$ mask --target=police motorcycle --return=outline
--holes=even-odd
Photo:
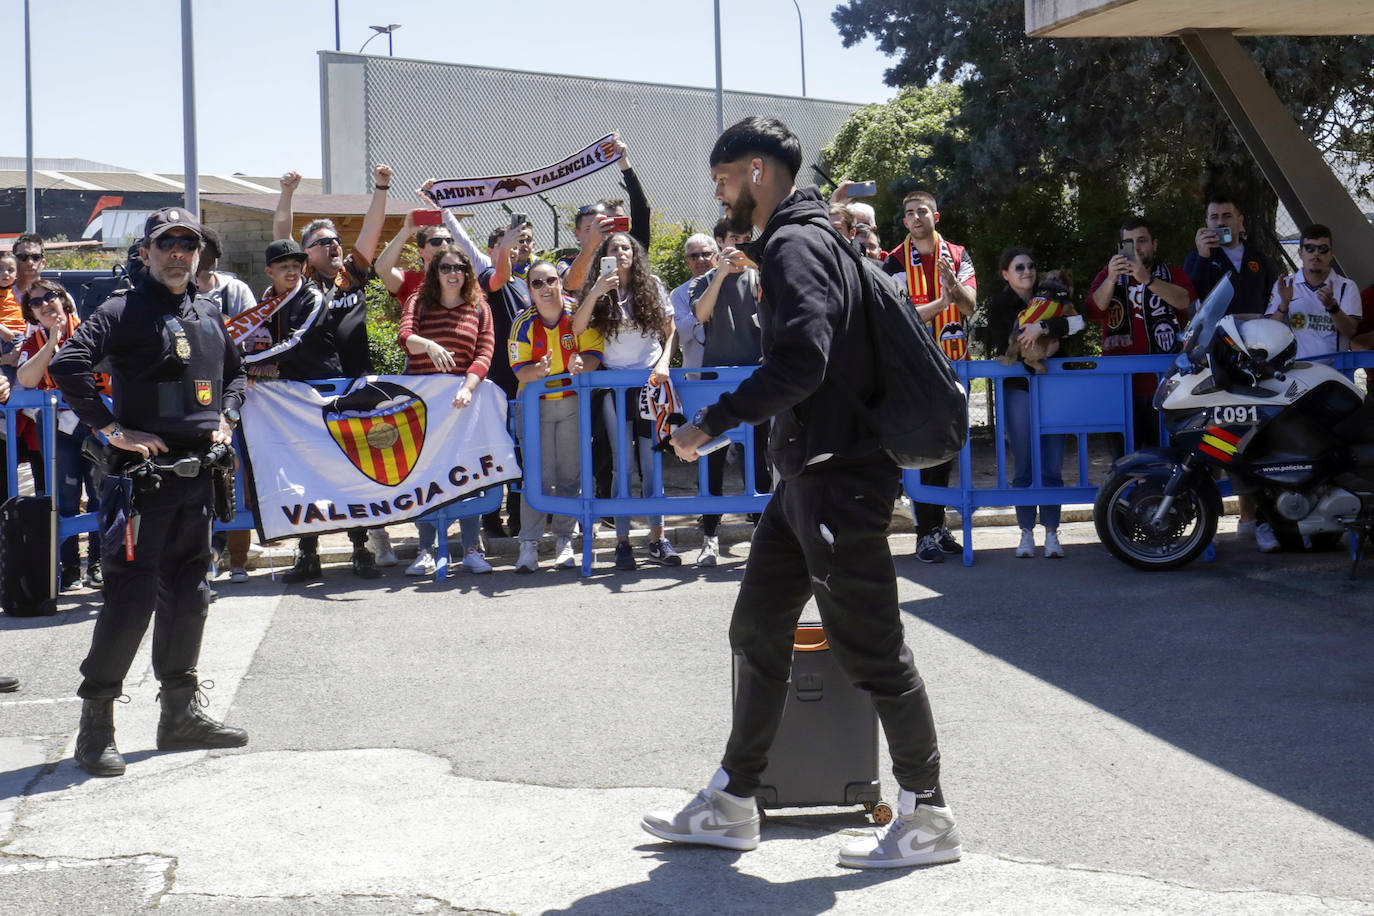
[[[1233,294],[1229,279],[1218,284],[1185,331],[1180,354],[1153,397],[1171,441],[1167,447],[1141,449],[1115,462],[1093,505],[1097,536],[1113,555],[1130,566],[1148,570],[1177,569],[1197,558],[1213,540],[1223,505],[1213,472],[1225,472],[1237,493],[1250,494],[1282,542],[1306,541],[1332,547],[1346,531],[1357,537],[1356,564],[1365,541],[1374,537],[1374,399],[1366,400],[1359,388],[1334,368],[1317,362],[1294,361],[1297,343],[1288,325],[1268,318],[1224,314]]]

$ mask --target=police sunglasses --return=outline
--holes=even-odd
[[[197,251],[201,248],[201,240],[195,237],[164,235],[154,240],[154,244],[157,249],[164,252],[169,252],[175,249],[184,253],[191,253]]]

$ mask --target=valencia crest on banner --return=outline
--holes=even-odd
[[[340,393],[324,393],[305,383],[275,380],[251,385],[242,411],[243,433],[249,465],[249,481],[256,500],[259,532],[264,541],[408,521],[496,484],[521,477],[507,425],[507,404],[502,392],[492,382],[482,381],[467,408],[454,408],[451,401],[464,379],[459,375],[366,377],[348,382]]]

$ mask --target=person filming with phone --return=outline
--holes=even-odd
[[[1215,193],[1208,202],[1204,226],[1195,234],[1195,250],[1188,253],[1184,267],[1199,300],[1205,299],[1221,279],[1229,276],[1234,292],[1226,314],[1262,314],[1267,306],[1271,290],[1277,277],[1273,262],[1261,251],[1247,242],[1243,212],[1231,198]]]
[[[1183,269],[1158,262],[1152,226],[1143,218],[1130,218],[1122,226],[1117,250],[1092,283],[1087,304],[1089,315],[1102,324],[1102,352],[1104,356],[1170,353],[1176,352],[1190,303],[1196,298],[1193,288]],[[1158,379],[1152,374],[1137,374],[1133,381],[1135,447],[1158,444],[1158,424],[1151,403]]]

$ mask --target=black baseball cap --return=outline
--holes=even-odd
[[[167,207],[159,210],[150,215],[145,224],[145,238],[150,241],[170,230],[176,228],[186,228],[203,238],[203,234],[200,223],[192,213],[180,207]]]
[[[275,240],[268,245],[265,253],[266,263],[270,265],[282,260],[292,259],[304,262],[307,257],[297,242],[289,238]]]

